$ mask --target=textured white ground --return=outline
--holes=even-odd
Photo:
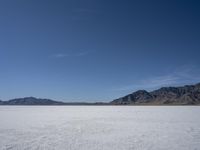
[[[0,150],[200,150],[200,107],[196,106],[117,106],[0,106]]]

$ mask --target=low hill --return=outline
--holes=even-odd
[[[26,97],[24,98],[19,98],[13,99],[6,101],[1,101],[0,99],[0,105],[107,105],[110,103],[96,102],[92,103],[86,102],[65,102],[55,101],[50,99],[46,99],[31,97]]]
[[[0,102],[0,104],[5,105],[62,105],[65,103],[61,102],[60,102],[48,99],[44,99],[32,97],[27,97],[23,98],[19,98],[6,101],[4,101]]]

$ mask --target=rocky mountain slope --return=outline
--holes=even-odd
[[[120,98],[112,101],[111,104],[118,105],[138,105],[142,104],[163,105],[180,105],[196,105],[200,104],[200,83],[199,83],[195,85],[188,85],[181,87],[164,87],[154,91],[150,92],[144,91],[146,90],[140,90],[133,93]]]

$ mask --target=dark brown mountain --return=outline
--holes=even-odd
[[[112,101],[111,104],[118,105],[162,105],[199,105],[200,103],[200,83],[199,83],[195,85],[188,85],[181,87],[164,87],[154,91],[150,92],[148,92],[144,90],[140,90],[128,95]]]

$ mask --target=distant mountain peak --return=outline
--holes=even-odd
[[[138,91],[132,93],[136,93],[141,94],[144,93],[149,93],[145,90],[137,90]]]

